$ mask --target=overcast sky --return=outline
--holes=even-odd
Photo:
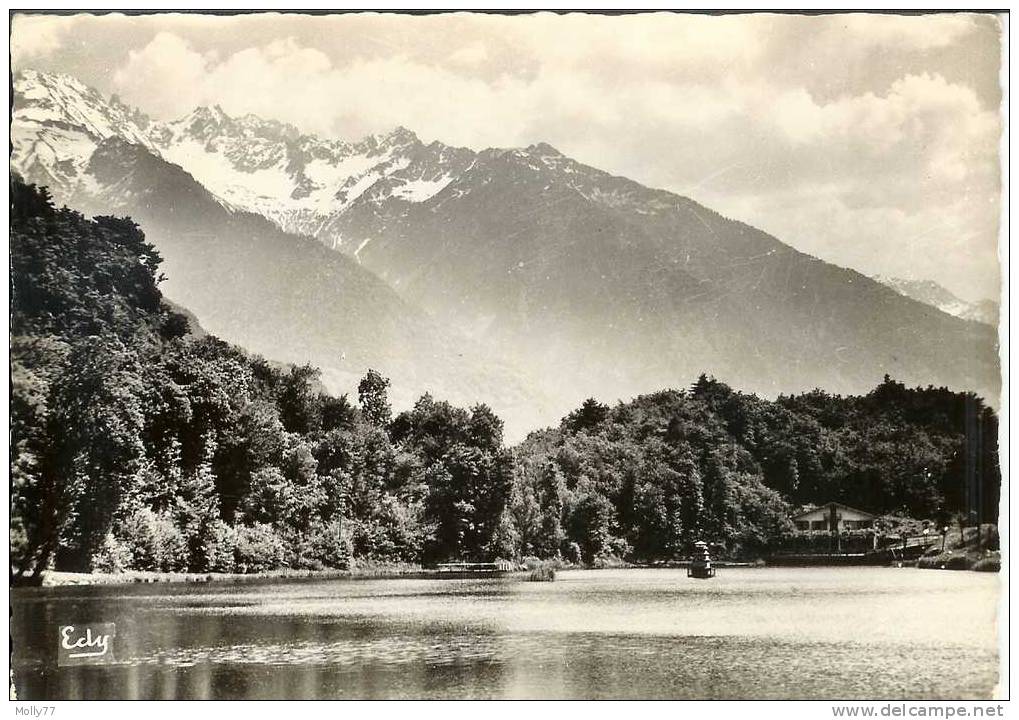
[[[404,125],[424,139],[477,148],[548,142],[578,160],[656,187],[673,190],[770,232],[798,249],[865,273],[936,280],[966,299],[998,297],[1000,26],[994,16],[961,14],[915,16],[851,15],[808,16],[759,14],[724,17],[658,14],[612,17],[574,14],[506,16],[457,14],[418,17],[370,14],[331,16],[265,15],[218,17],[196,15],[15,17],[12,35],[13,67],[66,72],[161,119],[177,118],[199,105],[218,103],[229,115],[249,112],[290,122],[305,131],[350,139]]]

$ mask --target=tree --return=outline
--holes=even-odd
[[[90,560],[104,537],[122,499],[137,478],[144,452],[141,436],[143,416],[139,399],[141,388],[136,359],[130,351],[118,342],[111,342],[105,338],[94,338],[81,341],[71,352],[66,372],[55,383],[53,409],[50,418],[51,455],[48,464],[54,476],[47,512],[59,515],[59,561],[64,568],[81,572],[90,570]]]
[[[355,422],[356,412],[345,394],[337,398],[329,395],[320,395],[322,430],[326,432],[336,429],[353,429]]]
[[[165,305],[158,290],[160,257],[134,222],[54,209],[46,191],[13,181],[11,224],[11,562],[16,581],[49,568],[85,570],[97,559],[103,568],[212,569],[345,566],[352,558],[407,561],[454,558],[484,559],[523,553],[591,561],[608,553],[660,560],[685,554],[694,539],[720,543],[735,556],[754,557],[787,532],[790,505],[842,500],[869,510],[972,523],[996,521],[1000,490],[996,414],[974,395],[936,387],[910,388],[888,377],[868,396],[842,397],[819,390],[771,401],[741,393],[703,374],[689,390],[653,392],[611,409],[590,397],[556,427],[533,433],[510,453],[503,444],[503,423],[486,404],[463,409],[427,395],[392,421],[387,378],[371,369],[358,385],[359,412],[346,398],[325,395],[315,367],[281,367],[210,336],[194,337],[186,319]]]
[[[188,568],[200,572],[210,570],[215,561],[215,550],[210,547],[219,528],[219,504],[215,479],[209,462],[204,462],[193,472],[184,477],[175,498],[174,509],[174,519],[188,545]]]
[[[609,411],[608,406],[600,403],[594,398],[587,398],[579,409],[569,414],[563,424],[573,432],[578,432],[593,429],[607,418]]]
[[[475,447],[487,452],[496,452],[501,448],[503,441],[503,421],[497,417],[490,407],[484,404],[479,404],[472,407],[466,430],[467,442]]]
[[[606,553],[609,549],[612,538],[611,528],[614,515],[614,508],[607,498],[599,494],[589,494],[580,499],[570,516],[570,538],[580,546],[584,562],[590,563],[597,557]]]
[[[321,373],[319,369],[307,364],[293,367],[282,379],[278,402],[280,419],[286,431],[302,434],[313,434],[321,431],[323,420],[323,403],[318,389]]]
[[[360,382],[358,388],[359,400],[365,420],[370,424],[376,427],[385,427],[390,423],[392,412],[387,393],[391,382],[374,369],[370,369]]]
[[[538,482],[537,489],[541,521],[540,534],[536,541],[536,549],[542,557],[553,557],[558,554],[566,537],[563,521],[567,492],[565,480],[556,464],[549,462],[543,466]]]

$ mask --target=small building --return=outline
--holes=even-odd
[[[876,516],[861,510],[856,509],[841,503],[832,502],[809,509],[791,517],[792,522],[799,531],[837,531],[867,529],[872,528]]]

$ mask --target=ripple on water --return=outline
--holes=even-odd
[[[525,583],[511,579],[470,581],[392,580],[309,582],[175,590],[151,589],[25,595],[30,603],[14,598],[15,671],[27,684],[25,697],[117,697],[131,686],[128,696],[237,697],[281,697],[874,698],[977,698],[990,696],[997,676],[995,625],[997,578],[977,574],[885,569],[884,568],[725,570],[713,582],[690,581],[682,571],[563,572],[554,583]],[[70,616],[118,623],[118,666],[77,670],[53,666],[52,625]]]

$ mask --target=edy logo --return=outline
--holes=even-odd
[[[114,623],[92,623],[90,624],[65,625],[59,626],[58,665],[68,665],[110,662],[113,658],[113,648],[112,641],[116,633]]]

